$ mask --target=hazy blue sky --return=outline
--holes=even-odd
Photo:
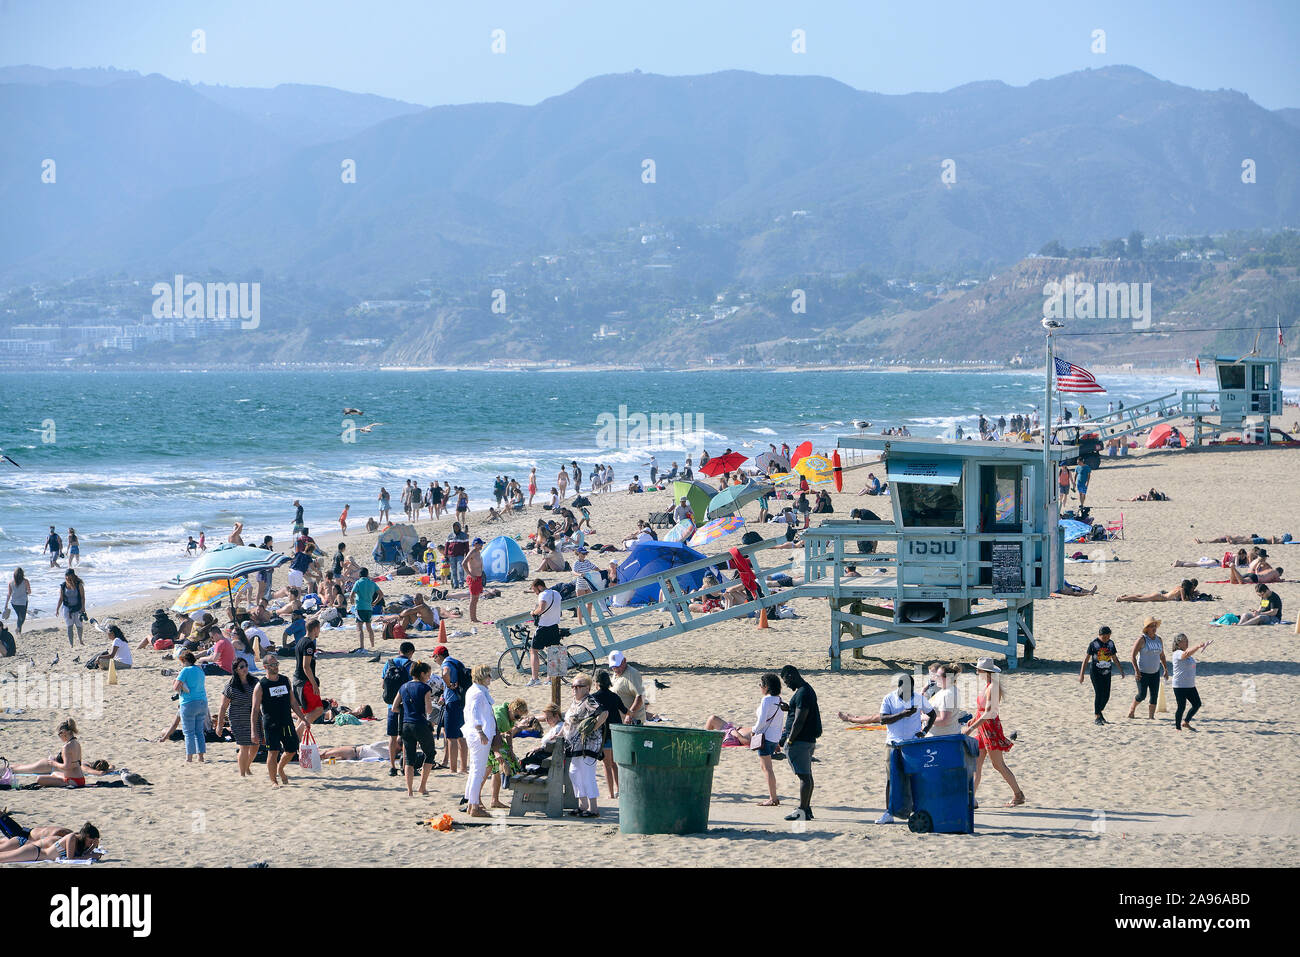
[[[812,2],[634,0],[493,2],[474,0],[225,0],[218,2],[119,0],[0,0],[0,65],[113,66],[185,80],[245,86],[300,82],[384,95],[427,105],[495,100],[530,104],[568,90],[593,75],[638,69],[665,74],[705,73],[725,69],[828,75],[860,89],[890,93],[943,90],[972,81],[997,79],[1016,85],[1088,67],[1126,63],[1176,83],[1204,89],[1236,88],[1267,108],[1300,105],[1300,0],[1126,0],[1080,3],[1010,0],[855,0]],[[206,54],[191,53],[191,30],[206,30]],[[1090,52],[1092,30],[1106,30],[1106,54]],[[791,31],[806,30],[807,53],[791,52]],[[490,33],[505,30],[506,53],[492,54]]]

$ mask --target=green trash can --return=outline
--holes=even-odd
[[[723,732],[677,727],[615,724],[611,729],[614,759],[619,767],[620,832],[627,834],[680,834],[699,833],[707,830],[714,767],[719,763]]]

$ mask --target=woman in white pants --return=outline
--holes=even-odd
[[[497,730],[493,700],[487,688],[491,678],[491,667],[484,665],[473,667],[471,672],[473,683],[467,694],[465,702],[463,731],[469,753],[469,768],[464,797],[467,804],[466,811],[471,817],[491,817],[481,801],[481,791],[487,775],[488,756]]]
[[[564,727],[565,751],[570,760],[569,772],[579,804],[578,810],[568,812],[571,817],[594,818],[599,817],[596,766],[603,757],[603,726],[609,715],[591,694],[591,678],[579,672],[572,681],[574,700],[565,715]]]

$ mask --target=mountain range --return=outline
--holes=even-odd
[[[729,72],[675,77],[639,73],[602,76],[533,106],[487,103],[432,108],[318,87],[282,86],[265,90],[195,85],[115,70],[0,69],[0,208],[0,280],[8,284],[96,275],[225,277],[284,276],[364,296],[414,280],[463,281],[492,273],[521,258],[571,249],[649,226],[718,227],[727,236],[711,269],[717,286],[871,269],[884,274],[1007,265],[1051,239],[1082,244],[1140,229],[1150,236],[1285,227],[1300,222],[1300,131],[1295,110],[1266,111],[1240,92],[1194,90],[1118,65],[1015,86],[982,81],[940,93],[881,96],[825,78]],[[55,183],[42,182],[42,163],[55,161]],[[346,161],[355,163],[355,182],[343,182]],[[1242,182],[1246,160],[1253,161],[1254,182]]]

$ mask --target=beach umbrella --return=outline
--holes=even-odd
[[[743,462],[747,461],[747,457],[735,452],[732,452],[712,458],[697,470],[701,473],[708,476],[715,477],[724,473],[735,471]]]
[[[171,608],[174,613],[187,614],[219,604],[224,599],[237,597],[250,586],[247,577],[242,577],[237,580],[219,579],[191,585],[179,596]]]
[[[660,538],[661,541],[672,542],[683,542],[693,534],[696,529],[695,523],[691,519],[687,518],[681,520],[671,529]]]
[[[181,587],[227,579],[228,585],[240,578],[264,571],[270,571],[289,561],[291,557],[286,554],[249,546],[222,543],[210,549],[193,562],[176,580]],[[233,606],[233,591],[228,589],[227,595]]]
[[[780,452],[765,451],[754,456],[754,463],[757,469],[764,474],[771,475],[789,472],[790,468],[789,458]]]
[[[808,479],[810,485],[817,485],[830,483],[833,479],[834,471],[832,462],[823,456],[815,454],[810,454],[800,458],[795,467],[796,471]]]
[[[795,449],[790,458],[791,467],[796,467],[801,459],[812,453],[812,443],[806,440]]]
[[[683,498],[686,498],[694,520],[698,524],[705,520],[710,501],[716,490],[702,482],[676,480],[672,484],[674,506]]]
[[[771,486],[750,480],[744,484],[731,486],[715,495],[710,500],[707,512],[707,518],[716,518],[737,513],[745,504],[757,500],[766,494],[770,494],[773,490]]]
[[[730,515],[725,517],[714,519],[699,528],[690,541],[690,545],[697,549],[713,541],[738,530],[744,526],[745,521],[740,515]]]

